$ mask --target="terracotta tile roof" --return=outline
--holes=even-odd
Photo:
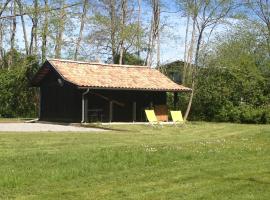
[[[122,89],[141,90],[164,91],[190,91],[190,89],[181,85],[176,84],[164,75],[158,71],[158,70],[143,66],[119,65],[112,64],[94,63],[65,60],[51,59],[47,61],[60,75],[64,80],[74,84],[80,87],[103,89]],[[42,74],[42,68],[38,73]],[[42,75],[41,75],[39,79],[42,79]]]

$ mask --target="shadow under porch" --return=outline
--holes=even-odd
[[[144,110],[148,108],[152,108],[156,105],[166,105],[166,92],[148,91],[109,90],[97,90],[85,89],[84,94],[82,97],[82,122],[136,122],[142,122],[146,121]]]

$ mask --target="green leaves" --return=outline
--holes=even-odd
[[[12,66],[8,69],[4,69],[0,70],[0,106],[0,117],[31,117],[36,116],[37,108],[37,96],[36,89],[32,88],[29,88],[29,83],[32,78],[38,67],[38,64],[35,57],[31,56],[24,57],[24,56],[18,53],[14,58],[16,58],[12,62]]]
[[[270,96],[269,85],[270,81],[269,70],[270,60],[268,56],[265,39],[261,35],[257,24],[241,24],[233,28],[230,33],[224,34],[215,39],[214,45],[209,46],[210,51],[205,59],[204,68],[199,68],[197,84],[192,111],[192,117],[198,119],[204,119],[212,121],[227,121],[249,123],[269,123],[269,112]]]

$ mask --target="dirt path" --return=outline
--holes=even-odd
[[[53,124],[35,123],[0,123],[0,132],[89,132],[106,131],[102,129],[92,128],[88,128],[80,127],[69,125],[61,125]]]

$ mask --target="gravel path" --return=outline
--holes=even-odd
[[[35,123],[0,123],[0,132],[49,132],[85,132],[102,131],[106,131],[102,129],[93,128],[90,128],[78,127],[70,125],[61,125],[53,124]]]

